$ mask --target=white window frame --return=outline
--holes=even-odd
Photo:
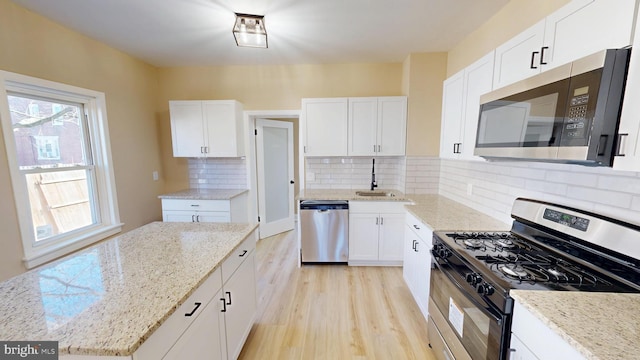
[[[123,224],[120,222],[107,121],[105,93],[64,84],[0,70],[0,123],[2,127],[9,166],[24,253],[23,263],[29,269],[121,232]],[[27,187],[23,175],[19,169],[15,140],[13,135],[7,92],[14,92],[30,94],[57,99],[65,99],[69,101],[83,104],[87,113],[91,147],[93,153],[97,188],[97,210],[100,214],[100,221],[94,225],[64,234],[51,241],[47,241],[37,244],[32,221]]]

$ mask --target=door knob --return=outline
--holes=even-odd
[[[290,180],[290,184],[294,184],[295,183],[294,180]]]

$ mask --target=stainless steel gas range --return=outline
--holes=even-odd
[[[596,214],[554,204],[534,200],[519,198],[514,203],[512,211],[513,224],[510,232],[463,232],[447,231],[435,232],[433,238],[429,309],[429,327],[430,344],[439,359],[461,359],[486,360],[506,359],[509,349],[513,300],[509,295],[511,289],[528,290],[611,292],[640,292],[640,226],[627,223]]]

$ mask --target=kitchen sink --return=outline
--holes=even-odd
[[[356,191],[356,195],[358,196],[362,196],[381,197],[391,197],[395,196],[395,194],[385,191]]]

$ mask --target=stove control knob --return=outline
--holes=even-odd
[[[492,286],[485,282],[486,283],[481,283],[477,285],[477,291],[479,294],[483,294],[489,296],[493,294],[494,293],[494,289]]]
[[[482,281],[482,279],[480,275],[475,273],[469,273],[467,274],[466,275],[466,281],[473,286],[474,286]]]

